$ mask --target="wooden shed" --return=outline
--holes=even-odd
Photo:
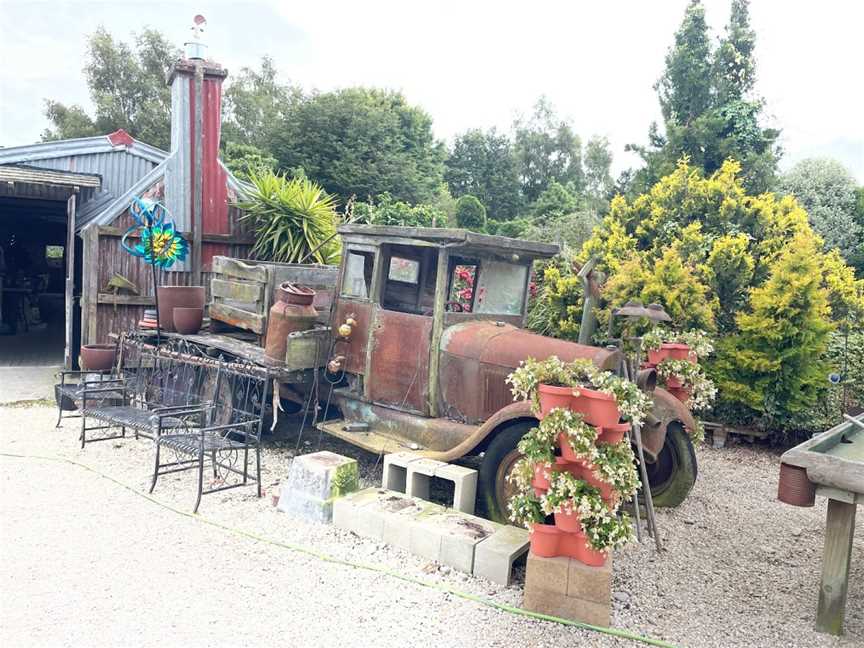
[[[63,331],[64,362],[68,366],[76,361],[80,344],[104,342],[110,333],[132,329],[142,317],[144,308],[154,303],[154,288],[149,267],[123,250],[119,241],[133,222],[128,210],[133,196],[142,196],[162,201],[181,234],[190,242],[190,258],[159,274],[164,285],[209,285],[212,258],[219,255],[247,258],[252,241],[239,222],[240,212],[231,205],[243,188],[219,160],[222,87],[227,72],[216,63],[200,58],[183,58],[176,63],[168,79],[171,89],[171,151],[164,151],[137,141],[122,130],[106,136],[44,143],[0,149],[0,247],[7,243],[5,273],[0,261],[1,294],[13,295],[23,269],[7,250],[16,243],[16,229],[33,222],[40,208],[64,228],[66,245],[61,245],[65,271]],[[132,283],[134,291],[110,286],[116,275]],[[15,317],[6,310],[3,320]],[[4,342],[8,347],[8,323]]]

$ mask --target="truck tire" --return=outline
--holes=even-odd
[[[667,426],[665,440],[656,462],[646,464],[648,479],[655,507],[676,507],[686,499],[696,480],[698,471],[696,455],[690,438],[683,426],[676,422],[672,422]]]
[[[519,441],[531,428],[536,426],[536,421],[518,421],[497,432],[487,446],[479,468],[478,485],[478,506],[490,520],[502,523],[508,523],[509,512],[507,506],[509,495],[506,478],[515,463],[521,456],[516,447]]]

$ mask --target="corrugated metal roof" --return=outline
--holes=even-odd
[[[55,186],[74,187],[86,187],[99,188],[101,184],[101,178],[98,174],[64,171],[52,168],[43,168],[26,165],[0,165],[0,181],[9,182],[36,184],[46,184]]]
[[[165,151],[136,140],[129,146],[112,144],[109,137],[105,136],[49,141],[28,145],[0,148],[0,164],[39,162],[50,159],[116,151],[125,151],[131,154],[148,160],[155,165],[164,160],[167,155]]]

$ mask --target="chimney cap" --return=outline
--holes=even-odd
[[[184,43],[185,55],[186,59],[198,59],[202,60],[206,58],[207,45],[202,42],[202,37],[206,24],[206,20],[203,15],[197,14],[193,19],[193,24],[191,28],[192,35],[190,40]]]

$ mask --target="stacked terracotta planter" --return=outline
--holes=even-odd
[[[581,414],[586,423],[597,428],[597,444],[616,444],[622,441],[629,428],[629,423],[619,423],[621,416],[613,396],[592,389],[539,385],[540,417],[555,408],[568,408]],[[555,524],[534,524],[531,536],[531,550],[536,555],[544,557],[564,556],[574,558],[587,565],[600,566],[606,563],[607,555],[591,548],[582,530],[578,514],[555,513]],[[551,472],[567,472],[599,490],[602,498],[613,511],[620,501],[620,495],[607,483],[598,478],[594,471],[594,466],[574,453],[566,437],[562,433],[556,443],[560,452],[551,466],[536,464],[531,484],[537,497],[543,496],[549,490]]]
[[[679,343],[663,343],[659,349],[648,350],[647,354],[648,358],[647,362],[643,363],[643,368],[655,368],[661,362],[667,359],[678,360],[686,360],[694,364],[697,362],[697,358],[688,345]],[[666,390],[682,402],[687,402],[690,396],[689,390],[679,381],[673,377],[669,377],[666,381]]]

